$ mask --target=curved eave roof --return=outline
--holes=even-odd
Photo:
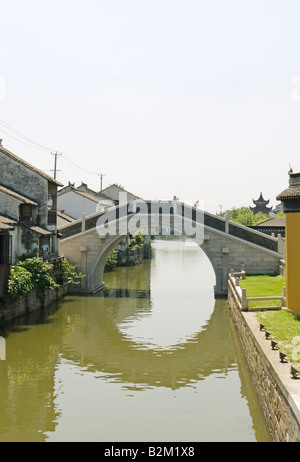
[[[14,220],[9,218],[2,215],[0,215],[0,231],[6,230],[10,230],[14,229],[14,228],[17,224],[18,223]]]
[[[300,200],[300,188],[295,188],[289,187],[280,193],[276,198],[278,200],[283,202],[288,201]]]
[[[21,202],[25,204],[36,206],[38,205],[37,203],[20,194],[5,187],[0,184],[0,192],[13,197]]]

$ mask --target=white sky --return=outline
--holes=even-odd
[[[78,185],[83,181],[98,191],[100,184],[99,174],[104,173],[103,187],[116,182],[145,199],[172,199],[175,194],[182,200],[204,201],[205,209],[213,213],[229,208],[252,204],[261,191],[274,207],[277,203],[276,197],[288,184],[289,163],[295,171],[300,171],[300,86],[296,85],[300,79],[300,0],[19,0],[18,0],[0,0],[0,135],[4,146],[34,165],[50,174],[54,164],[51,150],[64,153],[58,159],[58,177],[65,185],[70,181]],[[24,143],[5,123],[50,150],[42,150]]]

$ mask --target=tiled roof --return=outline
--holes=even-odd
[[[260,193],[260,195],[258,199],[256,200],[252,199],[255,204],[260,204],[264,205],[269,203],[271,201],[269,200],[265,200],[263,197],[262,193]]]
[[[38,226],[33,225],[29,224],[20,223],[22,227],[23,226],[24,226],[37,233],[43,235],[50,235],[53,233],[45,229]]]
[[[17,224],[17,222],[16,221],[6,217],[2,215],[0,215],[0,230],[10,230],[14,228]]]
[[[76,220],[72,217],[68,215],[62,211],[58,210],[57,213],[58,216],[66,220],[67,221],[72,222]]]
[[[26,204],[33,205],[38,205],[37,203],[7,188],[1,185],[0,186],[0,192],[11,196],[17,199]]]
[[[97,200],[97,198],[89,194],[82,191],[78,191],[78,190],[74,188],[73,191],[78,194],[94,202],[98,203],[100,199],[99,197]]]
[[[29,228],[36,233],[41,234],[44,236],[50,236],[48,235],[52,234],[51,231],[46,230],[48,229],[41,228],[40,226],[28,226],[28,228]]]
[[[58,186],[63,186],[63,184],[62,184],[55,179],[46,174],[42,171],[33,166],[8,150],[1,145],[0,146],[0,151],[20,164],[40,175],[46,179],[50,182],[55,184]]]
[[[58,191],[58,196],[59,196],[65,192],[67,192],[71,191],[96,203],[97,203],[101,200],[101,196],[97,197],[93,195],[83,191],[79,190],[76,188],[70,185]],[[114,200],[107,196],[106,197],[107,199],[112,200]],[[104,195],[102,195],[102,198],[104,198]]]
[[[120,191],[126,192],[128,194],[132,196],[136,197],[136,199],[143,199],[133,194],[126,190],[122,187],[117,184],[113,184],[103,189],[101,192],[102,193],[106,195],[107,190],[111,189],[113,187],[117,188]]]
[[[261,227],[283,227],[286,225],[286,221],[285,216],[281,216],[277,217],[274,217],[267,220],[256,225],[256,226]]]
[[[276,199],[281,201],[285,201],[300,200],[300,188],[296,188],[290,187],[286,189],[279,194]]]
[[[37,233],[41,235],[50,235],[53,234],[49,231],[45,229],[38,226],[21,223],[19,223],[16,221],[10,218],[0,215],[0,231],[5,230],[11,230],[15,227],[19,225],[28,228]]]

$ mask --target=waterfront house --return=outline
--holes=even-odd
[[[89,189],[83,182],[81,186],[76,188],[73,183],[68,185],[58,191],[58,210],[64,210],[66,214],[77,220],[77,219],[81,219],[83,213],[87,216],[103,211],[115,205],[115,202],[107,196]]]
[[[132,201],[138,199],[142,199],[126,190],[121,186],[116,184],[112,184],[106,188],[101,191],[102,194],[104,194],[114,200],[118,205],[124,196],[124,199],[126,196],[126,201]]]
[[[2,292],[6,282],[9,265],[17,263],[18,259],[22,256],[40,255],[51,259],[59,256],[59,241],[57,233],[57,188],[64,185],[33,166],[2,146],[2,140],[0,140],[0,160],[1,164],[0,177],[0,277]]]

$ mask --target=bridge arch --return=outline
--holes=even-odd
[[[106,263],[108,258],[110,254],[117,245],[120,242],[127,236],[125,235],[121,236],[113,236],[106,241],[104,245],[100,247],[94,258],[93,262],[91,264],[87,276],[87,284],[93,293],[100,290],[104,287],[103,276]]]
[[[108,258],[110,254],[117,245],[120,242],[127,236],[125,235],[121,236],[113,236],[101,247],[100,247],[93,260],[89,268],[87,276],[87,285],[91,290],[93,292],[100,290],[104,287],[103,279],[105,266]],[[221,275],[217,265],[213,257],[207,248],[202,248],[202,242],[197,242],[197,239],[194,239],[197,244],[204,252],[206,256],[210,262],[214,271],[216,282],[215,291],[221,289]]]
[[[78,221],[59,229],[62,235],[61,246],[61,254],[87,276],[82,281],[80,286],[74,288],[76,292],[93,293],[104,287],[103,274],[105,265],[111,251],[126,235],[133,232],[128,225],[137,222],[143,223],[135,229],[147,229],[148,233],[152,225],[152,218],[156,213],[160,221],[169,213],[170,229],[176,234],[192,237],[208,258],[211,263],[216,277],[215,296],[226,296],[228,288],[227,282],[230,269],[240,270],[243,263],[248,274],[279,274],[280,259],[284,258],[284,252],[280,247],[279,238],[270,237],[259,232],[203,211],[199,213],[194,207],[189,207],[187,214],[183,213],[183,207],[174,206],[174,202],[170,201],[165,212],[160,203],[156,205],[151,202],[143,202],[143,213],[137,213],[135,209],[129,208],[130,204],[124,204],[109,210],[109,213],[102,212]],[[98,226],[99,220],[103,224],[109,215],[115,232],[101,233]],[[190,233],[192,229],[196,230],[193,237]]]

